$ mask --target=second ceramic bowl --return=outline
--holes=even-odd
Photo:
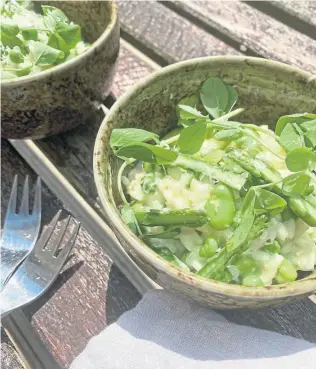
[[[68,130],[85,121],[96,109],[97,104],[109,93],[119,51],[119,27],[116,4],[112,1],[52,1],[44,2],[36,2],[36,7],[43,3],[59,7],[73,21],[81,26],[84,40],[93,44],[88,50],[69,61],[42,72],[10,80],[2,80],[1,85],[1,137],[13,139],[28,138],[36,139],[59,133]]]

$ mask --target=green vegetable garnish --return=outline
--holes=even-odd
[[[52,6],[41,5],[42,13],[36,13],[33,9],[33,3],[29,1],[3,0],[1,8],[1,21],[0,30],[1,52],[1,71],[2,79],[10,79],[30,74],[37,73],[69,60],[79,54],[85,51],[90,45],[83,42],[81,34],[81,27],[69,20],[62,10]]]
[[[316,151],[316,114],[306,113],[283,116],[277,121],[275,134],[266,127],[229,120],[245,110],[241,108],[232,110],[238,98],[237,91],[217,77],[211,77],[202,83],[201,90],[181,100],[176,108],[177,128],[162,138],[155,133],[135,128],[113,129],[110,142],[113,153],[124,162],[118,172],[117,185],[123,204],[121,211],[124,220],[130,228],[161,256],[176,267],[193,272],[202,277],[226,283],[235,283],[249,287],[260,287],[274,283],[286,283],[297,279],[297,270],[314,270],[316,233],[311,227],[316,227]],[[22,58],[19,47],[15,47],[12,58]]]

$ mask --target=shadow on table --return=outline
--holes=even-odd
[[[31,304],[24,307],[23,311],[28,318],[29,319],[43,306],[49,301],[59,290],[80,268],[84,262],[79,260],[78,262],[70,266],[61,273],[57,278],[49,290],[44,293],[44,294]],[[70,255],[67,262],[70,262],[73,256],[74,255]]]
[[[123,313],[134,308],[141,298],[140,294],[132,284],[116,266],[112,265],[109,275],[108,288],[107,287],[106,300],[107,303],[106,308],[106,319],[107,325],[111,324],[117,320]]]

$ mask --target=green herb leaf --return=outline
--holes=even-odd
[[[177,143],[179,147],[180,152],[184,153],[185,154],[193,154],[199,151],[203,143],[205,136],[206,128],[207,126],[205,122],[198,122],[184,129],[180,132],[180,136]]]
[[[69,20],[67,16],[61,10],[57,8],[52,6],[42,5],[41,7],[44,15],[46,16],[50,16],[55,19],[56,22],[68,22]]]
[[[302,124],[301,123],[301,127],[304,132],[304,134],[306,146],[313,148],[316,147],[316,119],[312,120],[310,120]]]
[[[62,59],[64,57],[64,53],[60,50],[55,49],[41,42],[35,41],[30,41],[28,46],[33,60],[35,64],[42,65],[51,65],[55,63],[58,59]]]
[[[143,161],[151,163],[156,163],[159,165],[169,164],[173,162],[177,157],[177,153],[173,151],[165,149],[161,147],[147,144],[143,143],[134,143],[136,144],[131,144],[120,148],[116,153],[117,156],[128,158],[132,158]]]
[[[311,177],[307,174],[303,172],[298,172],[287,177],[283,180],[282,189],[283,193],[287,196],[298,198],[303,196],[303,197],[307,196],[312,193],[314,189],[311,185]]]
[[[194,95],[193,95],[186,97],[180,100],[176,108],[176,112],[178,117],[180,118],[180,110],[179,106],[181,105],[184,106],[188,106],[193,108],[197,108],[196,107],[199,101],[198,96]]]
[[[196,109],[196,108],[186,105],[179,104],[178,106],[180,119],[184,120],[188,120],[206,117],[202,115],[203,114]]]
[[[120,148],[116,151],[116,155],[119,157],[124,158],[131,158],[149,163],[156,163],[155,157],[154,156],[151,150],[145,146],[143,146],[139,143],[135,143],[135,144],[126,145],[126,146]]]
[[[69,48],[70,49],[74,47],[80,40],[81,42],[81,28],[79,25],[75,24],[69,24],[62,22],[58,22],[55,28],[55,33],[59,33],[57,34],[65,41]]]
[[[217,118],[224,114],[229,101],[229,95],[225,84],[220,78],[216,77],[211,77],[206,80],[203,84],[201,88],[200,94],[201,100],[204,106],[207,111],[213,118]]]
[[[280,136],[282,131],[288,123],[293,124],[291,123],[296,123],[300,126],[303,123],[309,120],[316,119],[316,114],[306,113],[302,113],[304,114],[297,114],[287,115],[280,117],[277,123],[275,130],[275,135]]]
[[[261,188],[255,189],[257,188],[254,188],[255,196],[255,209],[259,210],[259,212],[262,211],[266,211],[270,212],[272,216],[274,216],[280,213],[284,210],[287,205],[287,203],[283,198],[276,194],[270,191]]]
[[[307,132],[310,131],[316,130],[316,119],[311,119],[313,120],[309,120],[301,124],[300,126],[303,130]],[[313,116],[313,114],[309,114],[309,116]]]
[[[158,135],[148,131],[140,129],[132,128],[127,128],[125,129],[113,129],[111,134],[110,141],[110,146],[114,151],[118,148],[129,145],[133,143],[146,142],[153,140],[157,143],[159,139]]]
[[[22,47],[23,45],[22,41],[17,37],[15,36],[19,33],[19,29],[18,25],[12,24],[0,24],[0,37],[1,43],[5,46],[12,48],[16,46]]]
[[[219,141],[225,141],[230,142],[237,139],[241,137],[242,133],[242,130],[238,128],[236,129],[224,129],[220,131],[216,132],[216,133],[214,136],[215,139]]]
[[[158,165],[170,164],[170,163],[174,162],[177,158],[177,153],[170,150],[165,149],[161,147],[152,145],[147,145],[151,151],[152,151],[155,156],[156,161]]]
[[[225,113],[226,113],[230,112],[236,103],[238,99],[238,94],[236,90],[231,86],[230,85],[226,85],[226,87],[228,94],[228,101],[227,105],[225,109]]]
[[[1,35],[4,34],[8,36],[8,37],[15,36],[19,33],[19,28],[17,24],[8,24],[2,23],[0,26]]]
[[[14,48],[9,51],[9,56],[12,62],[15,63],[23,63],[24,59],[24,57],[19,47],[15,46]]]
[[[287,124],[282,131],[280,135],[279,142],[285,149],[288,152],[294,149],[305,146],[304,142],[304,138],[302,134],[298,131],[297,127],[293,124]]]
[[[316,154],[309,148],[303,147],[292,150],[288,153],[286,159],[285,159],[288,169],[293,172],[303,171],[309,168],[309,165],[312,165],[316,163]]]
[[[125,205],[121,208],[120,212],[122,217],[124,221],[129,227],[131,229],[133,233],[137,234],[137,221],[135,216],[132,210],[129,205]]]
[[[32,27],[22,28],[21,31],[22,35],[25,40],[32,40],[36,41],[38,38],[38,32],[36,28]]]
[[[62,51],[66,54],[69,52],[70,48],[69,46],[61,36],[57,33],[51,33],[48,40],[47,44],[53,48],[58,49]]]

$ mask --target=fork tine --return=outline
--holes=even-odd
[[[67,227],[68,227],[71,216],[69,215],[64,223],[60,229],[58,235],[57,239],[53,244],[51,247],[47,246],[47,251],[52,251],[52,252],[54,256],[60,246],[63,238],[65,234]]]
[[[34,199],[34,203],[32,211],[32,214],[39,213],[40,215],[41,211],[41,180],[39,176],[36,183],[36,190]]]
[[[60,210],[59,210],[52,220],[45,228],[40,237],[33,250],[35,250],[33,251],[45,249],[44,248],[51,236],[51,235],[53,232],[59,219],[60,215],[62,211]]]
[[[16,175],[15,174],[11,192],[11,193],[7,210],[7,217],[10,213],[11,214],[16,212],[17,191],[17,184],[18,176]]]
[[[24,215],[29,214],[29,176],[27,175],[25,179],[24,185],[23,188],[23,194],[21,203],[20,210],[21,215]]]
[[[77,223],[68,241],[64,246],[60,253],[56,256],[56,259],[60,259],[59,260],[62,264],[65,262],[69,255],[73,247],[80,228],[80,223]]]

